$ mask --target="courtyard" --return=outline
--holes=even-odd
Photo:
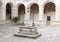
[[[36,39],[26,38],[22,37],[18,37],[14,36],[13,35],[19,31],[19,29],[20,25],[16,26],[9,24],[0,24],[0,42],[60,42],[60,26],[58,25],[46,25],[42,26],[44,25],[40,26],[42,25],[37,26],[38,32],[42,34],[41,36]]]

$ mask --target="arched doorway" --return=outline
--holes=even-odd
[[[22,3],[20,6],[19,4],[18,11],[18,16],[20,20],[20,21],[24,21],[24,17],[25,11],[25,7]]]
[[[55,4],[51,2],[48,2],[44,7],[44,21],[47,21],[47,24],[50,24],[50,21],[54,21],[55,17]]]
[[[38,4],[35,3],[31,5],[30,8],[30,20],[38,21],[39,19],[39,8]]]
[[[11,20],[11,5],[8,3],[7,2],[6,9],[6,20]]]

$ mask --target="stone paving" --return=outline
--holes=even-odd
[[[47,25],[43,26],[38,26],[38,28],[37,28],[39,33],[41,33],[43,35],[39,37],[40,38],[34,39],[29,38],[17,37],[13,36],[13,34],[17,33],[19,29],[19,26],[15,26],[8,24],[4,24],[6,25],[0,25],[0,42],[60,42],[60,25],[49,25],[45,26]]]

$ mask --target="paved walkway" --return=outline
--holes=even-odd
[[[13,34],[18,32],[19,26],[14,26],[7,24],[5,25],[0,25],[0,42],[60,42],[60,25],[52,25],[48,26],[50,25],[46,26],[40,26],[37,28],[39,33],[43,34],[42,35],[42,36],[36,39],[32,39],[28,38],[17,37],[13,36]]]

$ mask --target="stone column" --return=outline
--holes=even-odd
[[[2,5],[2,14],[1,12],[2,16],[2,20],[6,20],[6,9],[5,5]]]
[[[59,5],[56,5],[55,10],[55,21],[59,21]]]
[[[43,11],[44,11],[42,6],[40,4],[39,9],[39,21],[43,21]]]
[[[18,16],[18,8],[14,6],[13,5],[11,12],[12,10],[12,15],[11,13],[12,18]]]
[[[25,20],[29,20],[30,18],[30,9],[31,8],[27,7],[25,9]]]

